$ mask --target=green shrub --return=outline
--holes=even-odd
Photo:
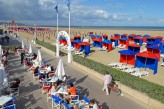
[[[123,84],[132,88],[141,92],[147,93],[146,94],[150,97],[156,99],[163,103],[164,103],[164,87],[159,85],[143,79],[141,78],[136,77],[127,73],[121,71],[108,66],[101,63],[96,62],[92,60],[81,56],[75,55],[73,55],[73,60],[78,63],[85,66],[98,72],[102,74],[105,71],[109,71],[112,76],[113,76],[116,81],[120,81]],[[53,51],[57,50],[56,49],[55,46],[52,45],[48,43],[43,42],[38,40],[37,43],[38,44],[47,48]],[[66,53],[61,52],[64,54]]]

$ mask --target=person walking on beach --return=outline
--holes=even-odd
[[[103,85],[104,85],[102,90],[105,91],[106,91],[106,95],[109,95],[109,91],[108,86],[111,82],[112,80],[112,76],[107,72],[105,72],[104,75],[103,81]]]

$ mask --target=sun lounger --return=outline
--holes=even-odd
[[[164,66],[164,62],[160,65],[163,66]]]
[[[149,72],[145,71],[137,71],[139,72],[131,73],[132,75],[141,77],[142,76],[148,76]]]
[[[122,49],[125,49],[126,47],[126,45],[124,45],[118,48]]]
[[[139,72],[139,69],[137,68],[131,68],[123,70],[124,72],[131,73]]]
[[[116,47],[120,48],[122,45],[123,44],[120,44],[117,46]]]
[[[124,65],[121,63],[117,63],[111,62],[113,63],[108,64],[108,66],[114,67]]]

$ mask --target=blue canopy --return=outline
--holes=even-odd
[[[159,49],[160,47],[161,53],[162,54],[164,54],[164,42],[160,42]]]
[[[142,46],[143,40],[138,38],[134,38],[134,42],[137,43],[139,43],[140,46]]]
[[[102,36],[98,35],[94,36],[97,38],[102,38]]]
[[[150,46],[146,46],[146,48],[159,49],[157,50],[161,49],[157,46],[153,45],[148,45]]]
[[[83,42],[80,40],[74,40],[71,42],[78,43]]]
[[[130,55],[134,55],[138,53],[128,50],[120,50],[122,51],[117,51],[121,54]]]
[[[88,35],[92,38],[93,37],[95,37],[95,35],[93,34]]]
[[[128,38],[122,38],[119,40],[128,40]]]
[[[103,40],[102,43],[111,44],[113,43],[109,40]]]
[[[146,38],[150,37],[150,35],[146,34],[142,37],[146,37]]]

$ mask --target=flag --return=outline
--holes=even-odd
[[[55,7],[56,12],[58,13],[58,3]]]
[[[70,0],[68,0],[67,6],[69,11],[70,11]]]
[[[16,23],[14,22],[16,21],[12,20],[12,24]]]

